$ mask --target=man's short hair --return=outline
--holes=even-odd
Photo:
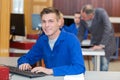
[[[60,18],[64,18],[64,17],[63,13],[59,11],[60,13]]]
[[[73,14],[80,14],[80,12],[76,12]]]
[[[59,20],[60,18],[60,11],[57,9],[53,7],[48,7],[46,8],[45,8],[41,11],[40,16],[42,17],[44,14],[55,13]]]
[[[93,6],[89,4],[88,4],[84,6],[83,6],[81,10],[83,11],[81,12],[84,12],[88,15],[92,13],[94,14],[95,11]]]

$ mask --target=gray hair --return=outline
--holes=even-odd
[[[84,12],[88,15],[92,13],[93,15],[95,12],[94,7],[92,5],[88,4],[84,6],[83,6],[81,10],[83,11],[81,12]]]

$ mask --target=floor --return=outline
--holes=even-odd
[[[120,71],[120,58],[116,60],[111,60],[109,66],[109,71]],[[92,71],[93,69],[93,65],[91,59],[90,60],[90,70],[88,64],[88,60],[86,58],[85,61],[86,70],[88,70]]]

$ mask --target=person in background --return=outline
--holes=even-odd
[[[70,31],[70,32],[75,34],[76,36],[78,34],[78,30],[80,26],[80,12],[76,12],[75,14],[74,12],[74,23],[73,23],[69,26],[71,30]]]
[[[69,32],[73,33],[77,36],[80,37],[78,36],[82,34],[79,33],[81,29],[80,28],[81,25],[80,22],[81,21],[80,18],[81,17],[80,12],[76,12],[75,14],[74,12],[74,23],[72,23],[69,27]],[[88,32],[87,28],[84,34],[83,33],[84,39],[87,39]]]
[[[64,17],[62,12],[60,12],[60,16],[61,22],[60,29],[64,27]]]
[[[100,59],[101,63],[100,61],[100,70],[103,71],[108,71],[109,63],[111,54],[112,56],[116,49],[116,44],[114,34],[114,30],[111,23],[109,19],[109,17],[107,13],[104,9],[100,8],[94,8],[92,5],[88,4],[84,6],[83,6],[81,10],[81,14],[82,18],[85,22],[84,25],[86,25],[81,27],[85,27],[83,28],[83,32],[84,30],[85,32],[84,28],[86,28],[88,29],[91,34],[91,44],[95,45],[91,48],[94,50],[99,50],[104,49],[105,51],[105,56],[101,56]]]
[[[85,73],[85,68],[84,61],[80,45],[80,43],[76,36],[74,36],[74,35],[59,29],[61,25],[60,13],[57,9],[50,7],[46,8],[44,8],[41,12],[42,28],[45,34],[45,35],[40,36],[35,44],[30,50],[28,53],[22,56],[18,59],[18,66],[20,70],[31,70],[31,72],[36,72],[34,73],[42,72],[47,74],[51,74],[55,76],[73,75],[81,74]],[[40,66],[32,68],[31,66],[36,63],[36,62],[41,60],[42,59],[43,59],[45,64],[45,67]]]
[[[61,21],[60,30],[65,30],[66,31],[68,27],[68,26],[64,24],[65,20],[64,22],[64,16],[62,12],[60,12],[60,17]]]

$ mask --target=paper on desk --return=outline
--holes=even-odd
[[[66,75],[64,78],[64,80],[84,80],[84,74],[82,73],[83,74],[73,75]]]

